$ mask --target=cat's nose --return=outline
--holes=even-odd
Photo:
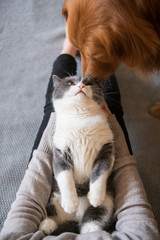
[[[80,84],[78,87],[81,89],[85,87],[84,84]]]

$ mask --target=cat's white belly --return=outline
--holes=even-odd
[[[106,118],[103,116],[98,116],[98,117],[82,119],[78,120],[79,119],[70,119],[68,123],[63,120],[62,123],[59,119],[56,129],[54,137],[54,143],[56,147],[63,151],[68,147],[71,151],[73,157],[74,165],[74,170],[73,174],[76,181],[80,183],[84,182],[84,180],[90,176],[93,169],[93,163],[98,153],[104,144],[108,142],[113,141],[113,135],[107,122]],[[63,135],[63,140],[62,138]]]

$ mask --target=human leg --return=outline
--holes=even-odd
[[[115,74],[112,74],[106,81],[103,88],[104,98],[109,108],[113,115],[114,113],[116,117],[116,118],[120,125],[124,133],[126,140],[130,153],[131,154],[132,154],[132,150],[128,134],[125,123],[123,117],[123,111],[121,103],[121,97],[119,88],[117,80]]]
[[[64,42],[61,54],[59,55],[55,61],[54,61],[52,70],[48,85],[47,91],[45,96],[46,100],[44,108],[44,114],[43,119],[37,134],[31,154],[30,158],[31,160],[33,150],[37,148],[41,139],[43,133],[48,123],[50,116],[51,112],[55,111],[54,110],[53,105],[51,100],[52,98],[52,93],[54,89],[53,81],[52,76],[55,75],[59,76],[61,78],[68,77],[66,76],[76,75],[77,68],[77,64],[75,60],[76,53],[77,49],[71,44],[67,38],[64,41]]]

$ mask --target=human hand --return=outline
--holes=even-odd
[[[64,40],[62,49],[61,54],[68,54],[74,57],[75,59],[78,50],[71,42],[69,39],[68,32],[68,27],[66,22],[65,35],[66,35]]]

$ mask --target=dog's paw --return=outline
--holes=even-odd
[[[77,209],[79,202],[77,195],[75,193],[75,195],[67,197],[62,197],[61,201],[61,205],[65,212],[70,214],[75,212]]]
[[[93,207],[97,207],[101,205],[102,205],[102,204],[104,201],[106,196],[106,192],[104,191],[89,191],[88,196],[88,197],[90,203]]]
[[[50,235],[53,231],[57,229],[57,225],[55,221],[53,219],[49,218],[45,218],[40,224],[39,229],[40,230],[44,232],[48,235]]]

